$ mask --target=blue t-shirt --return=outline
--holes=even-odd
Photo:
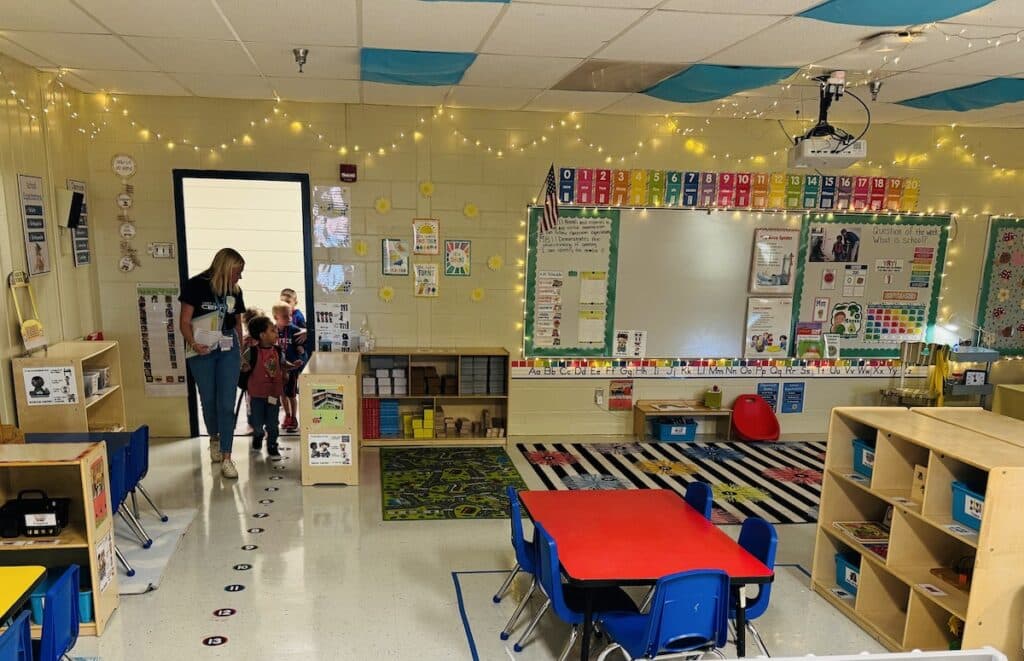
[[[307,329],[307,324],[306,319],[304,315],[300,309],[294,308],[292,315],[292,324],[302,329]]]
[[[278,345],[285,355],[285,359],[289,362],[294,362],[300,359],[306,362],[306,357],[298,351],[303,345],[298,336],[305,331],[292,323],[287,326],[283,327],[277,327],[278,337]]]

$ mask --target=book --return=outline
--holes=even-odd
[[[863,544],[872,544],[887,543],[889,536],[889,529],[880,523],[873,521],[835,521],[833,526],[852,538],[856,541]]]
[[[887,558],[889,543],[881,543],[879,544],[865,544],[865,548],[870,551],[874,553],[884,559]]]

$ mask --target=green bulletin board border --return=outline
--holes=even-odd
[[[793,299],[793,316],[791,322],[791,335],[799,321],[802,299],[805,267],[809,244],[809,224],[907,225],[924,226],[937,226],[941,228],[938,247],[932,274],[932,291],[929,306],[926,334],[926,341],[931,342],[938,309],[938,300],[941,290],[942,270],[945,260],[951,216],[938,216],[920,217],[897,213],[893,215],[866,214],[804,213],[802,222],[797,263],[796,282]],[[841,357],[899,357],[899,349],[851,349],[848,353],[840,347]]]
[[[526,274],[524,340],[524,356],[529,357],[549,356],[560,357],[610,357],[612,353],[615,326],[614,321],[620,214],[619,209],[605,208],[578,208],[559,206],[559,218],[575,218],[579,217],[606,218],[611,221],[611,233],[609,250],[608,283],[606,310],[605,346],[601,348],[578,348],[566,347],[536,348],[533,344],[534,316],[534,294],[536,286],[536,270],[538,231],[539,220],[543,212],[543,206],[528,206],[527,270]]]
[[[988,301],[992,283],[992,273],[994,269],[996,258],[996,247],[997,239],[1002,230],[1013,227],[1019,230],[1024,229],[1021,225],[1022,219],[1003,217],[999,218],[992,216],[990,223],[987,250],[985,256],[985,265],[982,277],[980,296],[977,305],[977,314],[976,325],[986,333],[991,332],[984,325],[988,311]],[[993,349],[1003,356],[1019,356],[1024,355],[1024,346],[1017,348],[1009,348]]]

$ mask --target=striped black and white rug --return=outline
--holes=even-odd
[[[547,489],[555,490],[592,489],[632,489],[665,488],[683,494],[689,482],[701,481],[711,484],[714,495],[713,520],[717,523],[738,523],[749,516],[761,517],[772,523],[811,523],[817,520],[826,443],[820,442],[741,443],[737,442],[687,443],[626,442],[607,444],[550,443],[516,444]]]

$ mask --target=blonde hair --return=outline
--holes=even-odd
[[[276,304],[278,305],[273,305],[271,309],[273,317],[276,319],[279,315],[287,317],[290,321],[292,313],[292,306],[287,304]]]
[[[281,290],[279,297],[281,300],[294,305],[295,302],[297,302],[297,294],[295,290],[290,288],[286,288]]]
[[[210,277],[212,291],[215,295],[222,296],[229,293],[236,294],[240,293],[240,288],[237,284],[231,285],[231,271],[237,267],[244,267],[245,262],[241,255],[236,250],[229,248],[222,248],[215,255],[210,266],[205,273]]]

